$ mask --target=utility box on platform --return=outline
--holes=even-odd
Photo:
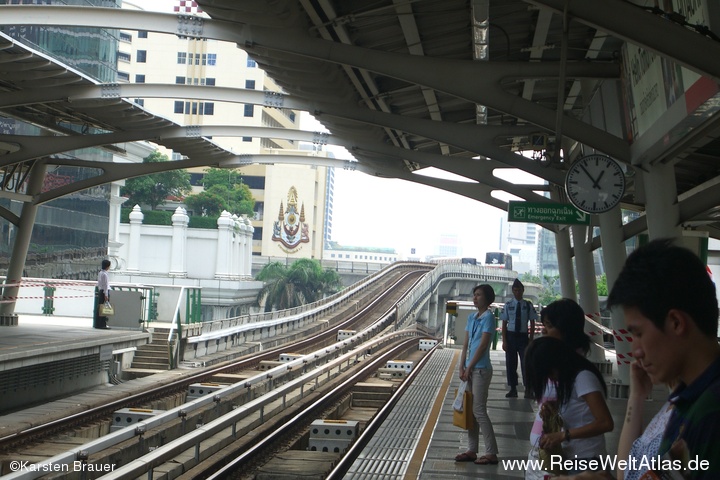
[[[115,314],[109,318],[108,325],[113,328],[139,330],[143,330],[142,315],[142,300],[143,292],[137,291],[130,291],[110,290],[110,302],[114,308]]]

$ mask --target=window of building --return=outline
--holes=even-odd
[[[245,183],[250,189],[263,190],[265,189],[265,177],[261,176],[247,175],[242,176],[243,183]],[[256,207],[258,204],[256,201]]]
[[[174,113],[184,114],[201,115],[214,115],[214,102],[189,102],[176,101],[174,105]]]
[[[136,74],[135,79],[135,83],[145,83],[145,75],[143,74]]]
[[[261,227],[255,227],[253,233],[253,240],[261,240],[262,238],[262,232],[263,228]]]
[[[191,171],[190,176],[190,184],[193,186],[202,186],[202,179],[203,181],[204,174],[200,173],[192,173]]]
[[[118,72],[117,76],[118,80],[127,81],[129,81],[130,75],[129,77],[129,73],[125,72],[118,71]]]
[[[248,57],[247,62],[247,67],[249,68],[253,68],[257,67],[257,66],[256,62],[252,59]]]
[[[187,62],[187,53],[185,52],[178,52],[177,57],[177,63],[180,64],[186,64]]]
[[[138,38],[148,38],[148,32],[146,31],[138,31]]]
[[[214,78],[206,78],[205,81],[205,85],[210,86],[215,86],[216,84],[216,79]]]
[[[120,40],[124,42],[131,42],[132,40],[132,36],[129,34],[125,32],[120,32]]]
[[[254,105],[252,104],[246,104],[244,108],[244,116],[247,117],[253,117],[254,113]]]
[[[141,99],[139,98],[134,100],[134,102],[138,105],[142,107],[144,107],[144,99]]]
[[[176,76],[175,83],[178,84],[185,84],[185,77],[181,76]]]
[[[208,53],[210,54],[207,54],[207,65],[210,66],[216,66],[217,62],[217,54],[212,53]]]
[[[123,61],[130,62],[131,60],[131,56],[129,53],[123,52],[118,52],[118,57],[117,57],[119,61]]]
[[[256,84],[255,80],[246,80],[245,83],[245,88],[248,89],[255,89],[255,84]]]
[[[243,138],[242,136],[242,141],[245,142],[250,142],[252,141],[252,137],[250,137],[244,136]]]
[[[146,63],[147,59],[147,51],[145,50],[138,50],[137,53],[137,62],[140,63]]]
[[[295,123],[295,119],[296,115],[295,112],[291,111],[288,116],[291,122]]]

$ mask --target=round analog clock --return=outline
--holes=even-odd
[[[566,175],[565,184],[567,195],[573,205],[585,212],[595,214],[607,212],[618,205],[625,192],[625,177],[621,166],[613,159],[605,155],[591,154],[580,158],[571,165]]]

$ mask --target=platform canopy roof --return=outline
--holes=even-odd
[[[720,42],[710,29],[693,24],[692,12],[668,15],[649,1],[525,0],[198,0],[199,7],[212,19],[203,21],[181,16],[177,25],[193,23],[192,35],[236,41],[287,94],[277,106],[306,109],[327,127],[338,144],[348,147],[358,163],[352,167],[375,176],[403,179],[451,191],[503,209],[508,205],[501,192],[530,201],[566,200],[563,183],[568,166],[578,157],[592,152],[610,155],[625,166],[628,184],[622,207],[643,213],[648,193],[641,178],[646,172],[664,165],[674,169],[682,225],[706,230],[720,239],[719,198],[720,151],[717,85],[720,80]],[[631,123],[639,114],[627,99],[622,72],[646,66],[652,53],[705,77],[703,95],[697,105],[683,99],[689,115],[674,123],[658,115],[667,132],[657,141],[631,134]],[[59,134],[77,136],[77,130],[62,130],[60,121],[95,126],[130,139],[140,131],[183,128],[112,94],[85,101],[0,102],[0,113],[48,127]],[[5,39],[0,48],[0,91],[25,92],[92,82],[81,75]],[[150,138],[192,158],[204,149],[214,152],[207,164],[232,164],[232,156],[201,136],[157,135]],[[27,146],[0,135],[0,165],[6,167],[26,156]],[[545,181],[547,185],[516,184],[499,172],[504,169],[522,169]],[[418,175],[431,166],[466,178],[464,182]],[[626,238],[645,230],[644,217],[625,226]],[[629,51],[639,59],[623,67]],[[667,111],[678,115],[679,102]],[[519,154],[534,149],[534,158]]]

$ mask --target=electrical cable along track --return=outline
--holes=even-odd
[[[394,306],[428,270],[414,270],[384,282],[377,293],[371,292],[359,302],[360,307],[351,315],[331,320],[329,328],[299,341],[199,371],[193,375],[84,412],[17,432],[0,439],[1,458],[8,478],[52,478],[55,474],[39,471],[43,466],[71,465],[56,478],[98,478],[92,469],[113,468],[102,478],[138,478],[159,467],[161,471],[181,469],[180,473],[194,470],[193,479],[204,476],[196,468],[227,447],[238,454],[220,455],[225,458],[248,454],[249,463],[254,464],[269,454],[253,454],[242,442],[258,444],[257,437],[270,438],[270,434],[262,433],[279,423],[288,428],[278,438],[285,442],[306,428],[298,419],[312,415],[298,413],[313,402],[320,402],[311,410],[320,416],[334,402],[348,396],[353,383],[338,387],[345,377],[364,378],[371,375],[383,361],[383,352],[396,357],[400,355],[393,345],[410,341],[416,351],[419,333],[415,330],[395,331]],[[113,412],[125,408],[143,410],[165,396],[176,396],[193,384],[212,381],[214,376],[237,372],[250,376],[239,382],[213,392],[81,445],[66,432],[88,422],[109,421]],[[289,351],[300,353],[296,359],[254,374],[249,370],[261,368],[263,362],[276,363],[280,354]],[[7,471],[7,461],[24,459],[37,466],[33,471],[13,472]],[[338,330],[356,330],[358,334],[337,342]],[[205,444],[218,434],[223,440],[206,449]],[[75,465],[86,466],[86,477],[72,469]],[[208,469],[217,471],[224,466],[217,462]],[[68,451],[56,453],[65,444]],[[405,350],[414,349],[406,344]],[[338,393],[330,394],[336,387]]]

